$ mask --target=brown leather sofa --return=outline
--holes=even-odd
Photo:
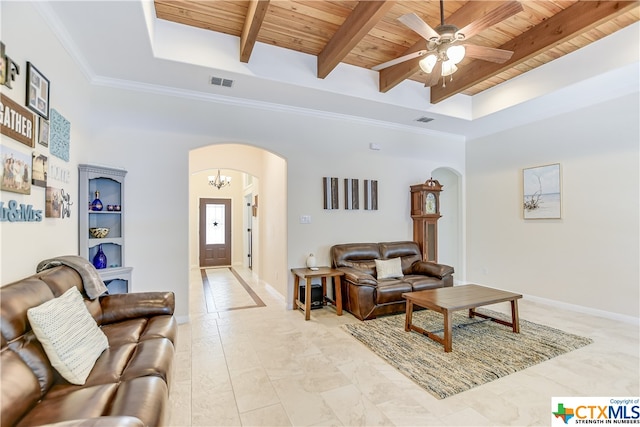
[[[453,267],[442,264],[422,261],[422,255],[416,242],[406,241],[398,242],[368,243],[354,243],[333,245],[330,250],[333,267],[343,271],[345,275],[342,280],[342,293],[343,307],[348,311],[361,320],[373,319],[380,315],[395,313],[405,311],[406,302],[402,297],[402,293],[442,287],[453,286]],[[385,260],[401,257],[402,278],[378,279],[375,260]]]
[[[81,277],[72,267],[60,266],[42,272],[0,288],[0,319],[1,339],[0,362],[1,426],[38,426],[42,425],[71,426],[156,426],[164,425],[167,413],[168,395],[178,325],[173,315],[175,301],[173,292],[154,292],[105,295],[93,300],[87,298]],[[108,339],[109,347],[98,358],[84,385],[75,385],[65,381],[52,366],[42,346],[31,329],[26,311],[58,296],[74,286],[80,291],[90,312]]]

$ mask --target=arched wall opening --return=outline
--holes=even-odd
[[[448,167],[436,168],[432,173],[432,177],[438,180],[443,187],[443,190],[440,196],[441,212],[442,216],[438,221],[438,262],[443,264],[452,265],[455,269],[454,278],[456,283],[465,282],[464,235],[464,193],[463,182],[461,174],[454,169]]]
[[[246,200],[249,196],[258,201],[253,219],[254,229],[252,268],[255,273],[280,293],[284,298],[287,294],[287,279],[280,272],[287,271],[287,165],[286,160],[278,155],[263,149],[243,144],[231,143],[224,143],[194,149],[189,152],[189,260],[192,268],[199,268],[199,198],[227,198],[232,200],[232,240],[232,265],[244,265],[243,225]],[[208,185],[208,176],[217,174],[218,169],[224,174],[232,177],[232,186],[219,189]]]

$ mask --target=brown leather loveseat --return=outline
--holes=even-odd
[[[344,308],[361,320],[373,319],[380,315],[403,312],[407,303],[402,297],[402,293],[442,287],[453,286],[453,267],[441,264],[423,261],[419,247],[415,242],[407,241],[398,242],[368,243],[354,243],[332,245],[330,252],[333,267],[343,271],[345,275],[342,281],[342,299]],[[394,278],[381,278],[375,261],[390,260],[400,258],[399,267],[403,271]]]
[[[74,269],[64,265],[48,269],[19,281],[0,287],[1,368],[0,372],[1,426],[37,426],[51,424],[58,426],[156,426],[165,424],[168,413],[168,393],[178,326],[173,315],[175,301],[173,292],[155,292],[103,295],[92,300],[87,297],[81,275]],[[53,366],[30,325],[27,310],[68,293],[76,294],[72,287],[76,287],[82,296],[76,296],[77,308],[81,298],[91,314],[83,313],[90,321],[91,315],[108,340],[108,348],[99,355],[84,384],[78,385],[67,382]]]

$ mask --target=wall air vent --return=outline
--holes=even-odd
[[[221,78],[222,77],[211,77],[210,80],[210,84],[212,85],[226,87],[231,88],[233,84],[233,80]]]
[[[427,123],[433,121],[434,119],[429,117],[423,116],[416,119],[415,120],[415,121],[423,123]]]

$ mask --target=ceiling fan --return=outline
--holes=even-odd
[[[504,2],[480,18],[460,29],[456,25],[445,24],[444,17],[443,0],[440,0],[440,16],[441,24],[434,29],[427,24],[415,13],[411,13],[400,16],[398,20],[418,34],[426,40],[426,48],[397,58],[373,67],[372,70],[378,71],[403,62],[420,57],[425,56],[419,63],[421,68],[428,76],[425,86],[429,87],[438,83],[442,76],[444,86],[444,77],[452,75],[458,69],[456,65],[466,56],[477,59],[499,63],[503,63],[510,59],[514,52],[507,50],[465,43],[464,41],[471,38],[486,29],[522,11],[522,5],[517,1]]]

